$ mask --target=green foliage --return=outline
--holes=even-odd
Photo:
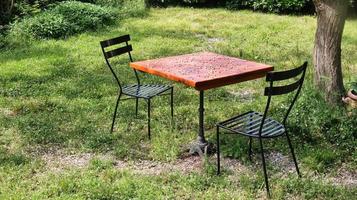
[[[227,0],[226,3],[226,7],[229,9],[243,9],[252,8],[253,4],[254,4],[254,0]]]
[[[103,7],[88,3],[84,3],[73,1],[68,1],[59,4],[49,11],[58,14],[63,15],[65,20],[69,22],[71,25],[70,31],[73,33],[81,32],[87,30],[94,29],[100,25],[108,24],[113,22],[115,16],[112,10],[108,9],[110,8]]]
[[[348,88],[352,90],[356,93],[354,94],[357,94],[357,77],[354,77],[352,82],[349,83],[349,87],[351,88]]]
[[[177,0],[145,0],[146,5],[148,6],[155,7],[159,6],[160,7],[165,7],[169,5],[177,5],[181,2]]]
[[[302,12],[311,11],[313,7],[312,6],[312,0],[227,0],[226,5],[228,8],[233,9],[241,9],[252,8],[252,9],[266,12],[283,13],[298,13]]]
[[[18,20],[22,18],[22,17],[26,17],[35,15],[39,13],[53,4],[56,3],[63,1],[65,0],[16,0],[14,7],[13,15],[12,18],[15,18],[13,19]]]
[[[30,33],[36,38],[58,38],[66,36],[70,33],[70,22],[67,21],[63,15],[55,13],[49,12],[43,12],[45,13],[41,14],[34,16],[35,17],[25,19],[22,23],[24,23],[25,29],[26,30],[27,29],[29,33]]]
[[[11,153],[0,147],[0,167],[4,165],[21,165],[25,164],[29,161],[28,158],[24,155],[20,153],[16,152],[17,153]],[[1,142],[0,144],[1,146]]]
[[[107,6],[118,7],[122,6],[126,3],[134,2],[137,3],[139,2],[136,0],[130,0],[132,1],[128,0],[89,0],[89,3],[97,4],[98,5]]]
[[[187,6],[217,6],[224,5],[225,1],[219,0],[147,0],[144,2],[148,5],[147,6],[157,7],[157,6],[161,7],[174,6],[180,5]]]
[[[20,35],[31,36],[35,38],[61,38],[88,30],[93,30],[102,25],[112,23],[116,14],[109,8],[87,3],[83,3],[74,1],[65,1],[67,2],[62,2],[50,9],[45,11],[38,14],[33,17],[29,17],[21,21],[16,22],[12,27],[12,34],[16,35]]]
[[[349,114],[341,108],[332,108],[327,104],[319,93],[313,89],[304,89],[299,99],[297,104],[294,108],[294,112],[292,112],[289,123],[289,127],[293,133],[299,137],[304,141],[311,143],[315,143],[319,140],[326,141],[347,151],[353,151],[356,145],[357,131],[356,121],[357,119],[357,112],[355,111]]]
[[[340,155],[341,156],[337,150],[333,148],[325,148],[320,146],[316,146],[314,147],[305,147],[306,153],[303,158],[303,163],[312,170],[314,171],[321,172],[326,172],[329,168],[330,170],[333,165],[336,165],[339,160]]]
[[[6,46],[7,42],[6,37],[7,34],[7,30],[4,30],[0,29],[0,49]]]

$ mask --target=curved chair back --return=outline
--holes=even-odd
[[[128,43],[130,40],[130,35],[125,35],[102,41],[100,43],[105,60],[109,68],[118,84],[120,90],[122,86],[119,78],[118,77],[109,61],[112,58],[124,54],[128,53],[129,58],[130,62],[134,62],[131,55],[132,47],[133,46]],[[119,44],[124,44],[124,46],[122,46],[106,51],[106,48],[116,45],[121,45]],[[140,81],[136,70],[134,69],[135,74],[138,84],[139,85],[140,85]]]
[[[264,114],[262,120],[262,122],[259,133],[261,137],[261,133],[267,113],[268,112],[272,96],[288,94],[289,93],[296,91],[296,93],[284,117],[283,123],[284,127],[289,114],[292,108],[295,103],[300,92],[304,81],[305,76],[308,63],[304,61],[304,64],[299,67],[289,70],[285,71],[273,72],[269,72],[266,76],[266,81],[270,83],[270,86],[265,88],[264,95],[269,97],[268,98],[267,103]],[[300,77],[298,80],[293,83],[286,85],[284,85],[274,86],[274,83],[279,81],[283,81],[291,79],[298,77],[299,75]]]

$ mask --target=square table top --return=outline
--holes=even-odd
[[[131,67],[137,70],[163,77],[170,80],[177,81],[201,91],[222,86],[258,78],[265,76],[267,72],[272,71],[273,67],[269,65],[254,62],[209,52],[198,52],[200,53],[195,53],[149,60],[134,62],[130,63]]]

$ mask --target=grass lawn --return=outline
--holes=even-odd
[[[234,12],[221,9],[168,8],[164,9],[152,9],[145,14],[118,21],[115,25],[93,32],[87,32],[62,40],[52,40],[34,41],[0,52],[0,199],[216,199],[248,199],[265,198],[264,177],[261,171],[258,143],[254,144],[255,157],[252,163],[247,158],[247,139],[240,137],[223,137],[224,172],[222,176],[215,176],[215,156],[201,160],[195,157],[183,158],[187,145],[195,139],[198,126],[198,92],[180,84],[170,82],[158,77],[140,74],[144,81],[173,84],[175,88],[175,123],[172,131],[168,97],[154,98],[152,105],[152,138],[150,142],[147,137],[145,102],[140,102],[139,118],[135,118],[135,101],[121,101],[115,132],[109,135],[111,119],[117,93],[117,87],[109,70],[105,64],[98,41],[128,33],[132,35],[133,59],[138,60],[202,51],[210,51],[274,65],[277,71],[300,65],[306,60],[310,63],[306,82],[302,92],[303,99],[310,94],[312,82],[312,53],[316,18],[309,16],[282,16],[241,11]],[[357,156],[355,147],[347,149],[321,139],[306,141],[302,135],[292,135],[303,178],[298,179],[294,170],[285,138],[267,142],[269,159],[268,170],[273,197],[277,199],[354,199],[357,194]],[[206,91],[206,135],[212,142],[215,137],[214,123],[251,109],[263,111],[266,99],[262,96],[265,83],[262,79]],[[344,80],[349,83],[357,73],[357,20],[348,20],[345,28],[342,47]],[[135,81],[134,75],[127,64],[128,58],[124,56],[116,61],[120,70],[120,78],[127,83]],[[274,116],[281,112],[283,99],[277,99]],[[325,132],[308,133],[318,137]]]

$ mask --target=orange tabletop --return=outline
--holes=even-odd
[[[272,71],[273,67],[269,65],[254,62],[208,52],[196,53],[148,60],[129,63],[131,67],[138,70],[166,78],[167,79],[183,83],[186,85],[201,91],[222,86],[258,78],[265,76],[267,72]]]

